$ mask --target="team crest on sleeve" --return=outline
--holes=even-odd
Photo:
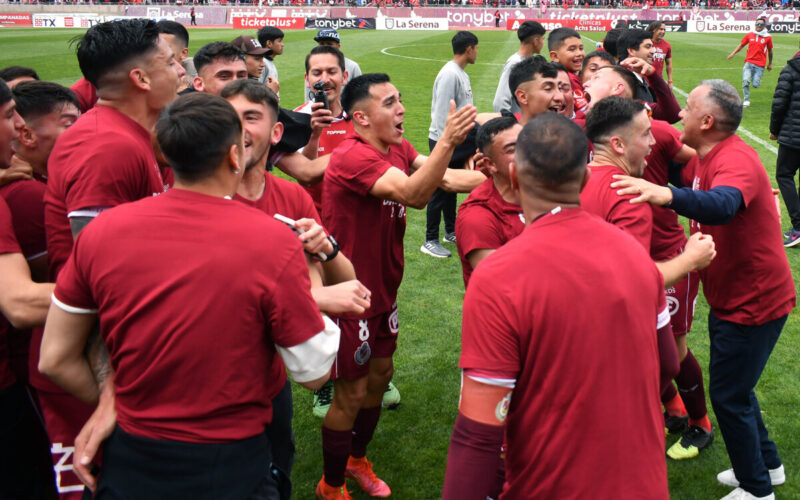
[[[495,411],[495,416],[499,422],[505,422],[508,414],[512,392],[510,392],[497,404]]]

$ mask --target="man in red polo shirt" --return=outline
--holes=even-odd
[[[261,212],[231,200],[241,179],[245,157],[240,118],[223,98],[198,93],[179,99],[162,114],[156,127],[159,145],[175,171],[175,187],[165,194],[116,207],[102,214],[78,235],[73,253],[58,278],[42,346],[40,369],[76,396],[89,402],[97,399],[99,390],[83,352],[95,321],[99,321],[115,372],[114,385],[118,426],[106,443],[97,495],[109,495],[202,498],[279,498],[274,477],[266,472],[270,463],[269,441],[264,431],[271,419],[270,398],[284,386],[285,375],[275,377],[270,367],[279,354],[295,381],[312,389],[327,379],[338,343],[338,330],[330,320],[324,321],[310,294],[310,284],[300,244],[289,229]],[[203,387],[201,393],[185,390],[191,386]]]
[[[334,400],[322,424],[324,475],[316,490],[317,498],[346,498],[345,473],[356,480],[359,486],[372,496],[387,497],[391,492],[386,483],[378,479],[365,455],[379,418],[382,397],[393,372],[392,355],[395,349],[398,330],[397,292],[402,276],[406,205],[422,209],[442,180],[455,147],[462,142],[474,124],[475,108],[469,104],[456,112],[453,104],[442,136],[429,157],[420,156],[403,136],[404,109],[398,91],[385,74],[369,74],[350,80],[343,94],[342,103],[345,111],[353,121],[355,132],[334,150],[328,167],[323,194],[323,221],[327,230],[336,235],[342,250],[352,260],[358,277],[372,293],[370,309],[364,315],[350,314],[337,316],[342,333],[340,347],[332,375],[335,380]]]
[[[760,86],[765,66],[768,71],[772,70],[773,48],[772,38],[769,34],[766,28],[766,18],[762,16],[757,19],[755,25],[755,30],[745,35],[740,43],[726,59],[731,60],[740,50],[746,46],[748,47],[742,74],[743,107],[748,107],[750,104],[750,85],[757,89]]]
[[[645,251],[633,238],[581,209],[579,192],[589,176],[585,166],[588,146],[582,130],[566,118],[549,112],[528,123],[521,132],[509,178],[518,190],[527,225],[523,233],[484,260],[474,273],[465,297],[460,366],[463,371],[460,405],[450,444],[443,499],[485,498],[494,478],[490,471],[506,436],[506,483],[500,498],[668,498],[662,419],[658,406],[659,384],[658,336],[668,334],[669,323],[661,276]],[[607,453],[621,442],[627,443],[625,453]],[[626,273],[622,273],[610,262],[625,262]],[[619,342],[620,332],[625,332],[625,342]],[[587,378],[594,380],[590,388],[585,384]]]
[[[775,444],[768,437],[754,389],[790,312],[796,304],[794,283],[784,249],[770,182],[757,154],[735,134],[742,117],[742,104],[735,88],[724,80],[705,80],[689,94],[683,114],[684,130],[680,140],[697,150],[697,155],[685,168],[693,186],[684,188],[658,186],[641,179],[625,177],[613,184],[623,194],[637,196],[631,202],[666,206],[691,219],[691,232],[705,231],[714,237],[719,253],[710,266],[700,272],[704,293],[711,309],[708,322],[710,339],[709,395],[733,468],[720,473],[716,478],[722,483],[737,488],[725,499],[744,498],[774,499],[773,487],[785,482],[785,473]]]
[[[329,107],[311,100],[294,110],[311,115],[312,134],[307,145],[303,149],[303,154],[310,159],[329,154],[353,131],[352,121],[348,120],[341,104],[341,92],[347,82],[349,75],[345,69],[344,56],[339,50],[331,46],[321,45],[313,48],[306,57],[306,85],[310,88],[322,81]],[[322,214],[322,200],[323,182],[321,181],[304,187],[313,199],[318,212]]]
[[[525,221],[519,202],[518,193],[512,189],[509,177],[509,165],[513,160],[516,147],[517,137],[522,127],[513,117],[504,116],[492,119],[482,125],[476,140],[478,148],[484,155],[484,167],[491,173],[491,177],[474,189],[461,206],[456,220],[457,247],[461,260],[465,289],[468,285],[470,276],[479,263],[489,255],[522,232]]]
[[[185,72],[177,62],[167,42],[160,37],[155,22],[143,20],[124,20],[99,24],[89,29],[78,44],[78,62],[85,77],[97,90],[99,99],[96,105],[60,136],[50,156],[47,190],[45,197],[45,222],[47,236],[50,280],[54,282],[72,250],[74,236],[103,210],[114,206],[163,193],[165,188],[151,143],[150,132],[163,108],[175,98],[178,85]],[[32,384],[37,387],[52,447],[54,466],[61,467],[73,452],[73,440],[91,412],[91,407],[76,400],[46,378],[33,372]],[[68,470],[62,474],[61,498],[80,498],[84,487]],[[35,330],[32,342],[31,362],[37,363],[42,330]]]

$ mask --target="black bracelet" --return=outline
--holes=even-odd
[[[332,244],[333,249],[331,253],[325,254],[325,260],[316,255],[311,256],[315,259],[321,262],[327,262],[335,258],[339,254],[340,248],[337,241],[330,235],[327,236],[328,241]]]

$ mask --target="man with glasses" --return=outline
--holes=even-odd
[[[742,85],[743,93],[743,107],[750,107],[750,85],[757,89],[760,86],[765,66],[768,71],[772,70],[773,48],[773,44],[772,39],[765,26],[766,22],[766,17],[760,17],[756,20],[755,31],[745,35],[740,43],[732,53],[727,56],[728,60],[732,59],[739,51],[747,45],[748,48],[743,69],[743,81]]]

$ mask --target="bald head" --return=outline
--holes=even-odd
[[[554,113],[546,113],[528,122],[523,128],[519,135],[516,146],[515,159],[521,190],[526,194],[543,187],[557,191],[562,191],[573,183],[577,194],[585,174],[588,145],[584,132],[573,121]]]

